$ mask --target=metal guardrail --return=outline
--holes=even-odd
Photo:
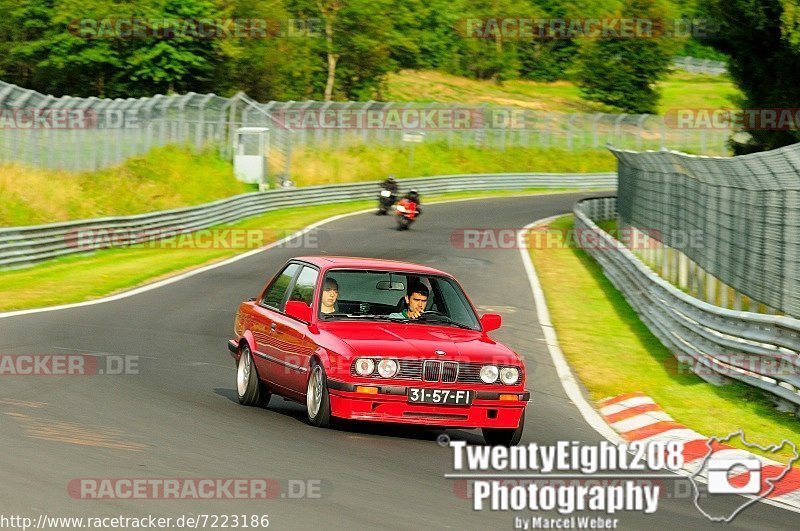
[[[673,57],[673,68],[680,69],[692,73],[698,73],[716,75],[727,73],[727,65],[725,62],[706,59],[702,59],[691,57]]]
[[[20,267],[71,254],[87,252],[109,246],[109,238],[115,246],[124,246],[186,233],[239,220],[248,217],[281,208],[377,198],[378,182],[366,182],[269,190],[244,194],[197,206],[129,216],[111,217],[24,227],[0,228],[0,268]],[[535,188],[614,189],[617,181],[615,173],[573,174],[531,173],[514,173],[510,174],[474,174],[400,179],[403,189],[416,188],[423,194],[478,190],[509,190]]]
[[[620,242],[597,226],[594,221],[616,218],[616,197],[582,200],[574,208],[576,231],[592,231],[598,244],[585,249],[601,266],[606,276],[625,297],[651,331],[680,360],[689,361],[694,371],[704,378],[718,383],[728,378],[740,381],[771,393],[796,408],[800,403],[800,320],[785,316],[767,315],[721,308],[693,298],[657,275]]]

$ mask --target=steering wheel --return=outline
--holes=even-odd
[[[436,315],[444,317],[448,319],[451,319],[447,315],[439,311],[433,310],[425,310],[420,316],[420,317],[424,315]]]

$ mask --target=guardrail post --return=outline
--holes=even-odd
[[[719,305],[722,307],[729,308],[729,287],[725,284],[720,281],[719,284]]]
[[[687,256],[680,251],[676,251],[678,258],[678,286],[682,289],[686,290],[688,285],[689,269],[689,260]]]
[[[718,284],[716,277],[715,277],[705,270],[705,300],[712,304],[716,304]]]

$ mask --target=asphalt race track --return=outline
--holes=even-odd
[[[480,311],[500,311],[505,324],[492,335],[525,356],[531,398],[522,443],[553,444],[560,440],[598,441],[602,438],[585,422],[563,391],[542,338],[524,268],[517,250],[464,250],[450,244],[453,230],[475,227],[515,228],[551,215],[568,212],[575,201],[590,194],[563,194],[547,196],[497,199],[428,205],[418,223],[405,233],[394,231],[394,219],[366,214],[345,217],[322,227],[322,249],[276,248],[159,288],[112,302],[0,319],[0,354],[86,354],[139,357],[138,374],[77,376],[4,376],[0,381],[0,438],[2,470],[2,514],[68,516],[269,515],[271,529],[331,528],[448,529],[511,529],[515,512],[474,512],[456,481],[442,477],[451,470],[451,450],[437,445],[435,431],[354,425],[337,430],[316,429],[305,424],[303,406],[274,397],[267,410],[240,406],[236,400],[234,363],[226,348],[238,302],[255,295],[288,258],[309,253],[392,258],[431,265],[456,275]],[[257,478],[280,480],[311,480],[321,491],[312,499],[228,500],[88,500],[72,498],[67,486],[76,478]],[[656,514],[616,513],[621,528],[704,528],[712,526],[687,498],[662,498]],[[742,512],[729,527],[747,529],[784,529],[796,526],[796,513],[758,503]],[[479,432],[449,431],[451,438],[483,443]]]

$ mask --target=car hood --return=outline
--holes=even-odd
[[[415,358],[498,363],[519,361],[518,356],[509,348],[493,340],[481,332],[453,327],[408,323],[363,322],[338,322],[324,324],[324,330],[347,344],[354,356],[409,357]],[[437,354],[436,351],[444,351],[444,355]]]

